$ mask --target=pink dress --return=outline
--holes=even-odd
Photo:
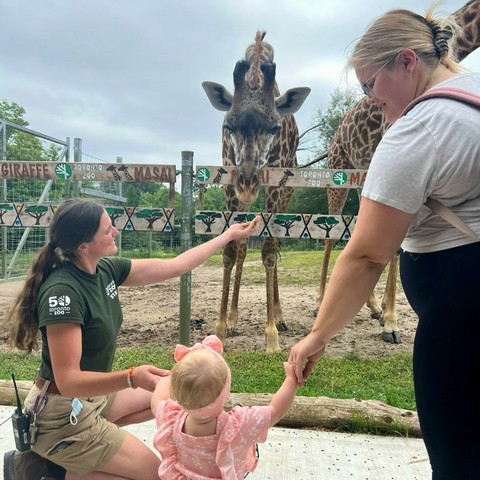
[[[154,447],[160,452],[162,460],[159,470],[159,479],[164,480],[238,480],[243,479],[245,473],[254,471],[258,461],[255,454],[255,444],[266,442],[271,416],[271,410],[269,406],[261,407],[235,407],[228,412],[222,412],[217,419],[216,433],[212,436],[200,437],[191,436],[181,432],[188,413],[173,400],[159,402],[156,414],[157,431],[154,436]]]

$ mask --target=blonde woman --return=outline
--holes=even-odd
[[[480,111],[470,104],[447,98],[432,98],[418,103],[404,115],[404,109],[422,94],[446,87],[463,90],[469,94],[480,95],[480,74],[463,72],[453,56],[453,46],[460,29],[452,18],[441,18],[431,8],[424,17],[408,10],[392,10],[374,21],[354,47],[349,63],[369,100],[379,106],[391,126],[377,148],[370,165],[356,225],[351,239],[336,263],[328,288],[311,333],[292,348],[289,360],[296,363],[296,376],[301,384],[309,376],[315,364],[321,357],[329,340],[353,318],[365,302],[386,265],[401,247],[400,264],[402,284],[408,299],[419,319],[414,346],[414,380],[417,410],[433,473],[433,480],[480,479],[478,462],[480,421],[478,410],[480,363],[476,341],[480,334],[480,244],[475,236],[480,234]],[[455,213],[475,233],[470,237],[423,205],[429,198],[439,201]],[[453,415],[452,405],[460,405]]]

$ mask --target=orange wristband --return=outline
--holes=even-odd
[[[135,367],[132,367],[128,370],[127,375],[127,381],[128,387],[132,389],[136,389],[137,387],[134,386],[132,382],[132,376],[134,368]]]

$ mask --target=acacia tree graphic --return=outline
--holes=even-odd
[[[252,221],[256,216],[256,214],[252,213],[240,213],[242,214],[235,215],[233,219],[234,222],[237,223],[242,223]]]
[[[122,208],[109,207],[105,209],[110,218],[112,223],[112,226],[116,227],[115,223],[117,219],[121,217],[124,213],[124,209]]]
[[[161,209],[151,209],[147,208],[140,211],[135,214],[137,218],[146,220],[148,223],[147,229],[153,229],[153,226],[156,221],[160,219],[164,216],[164,214]]]
[[[210,233],[211,231],[211,227],[215,222],[216,219],[222,217],[222,214],[218,212],[214,212],[202,211],[200,213],[195,216],[195,219],[200,221],[207,227],[205,233]]]
[[[316,219],[313,223],[326,232],[325,238],[330,238],[330,232],[339,222],[335,217],[327,216],[321,216]]]
[[[273,223],[279,225],[284,228],[285,228],[285,237],[289,237],[290,235],[290,230],[296,222],[301,220],[301,216],[299,215],[295,215],[279,214],[281,215],[277,215]]]
[[[0,204],[0,225],[5,225],[5,223],[3,219],[3,217],[7,212],[15,210],[11,204]]]
[[[35,224],[36,226],[40,225],[40,221],[43,216],[48,212],[48,207],[44,205],[33,205],[25,208],[25,213],[31,217],[35,219]]]

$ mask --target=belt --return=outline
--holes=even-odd
[[[61,393],[58,389],[55,383],[56,382],[50,382],[50,383],[47,388],[46,393],[61,395]],[[46,380],[43,379],[37,376],[36,380],[35,381],[35,385],[40,389],[42,389],[46,381]]]

